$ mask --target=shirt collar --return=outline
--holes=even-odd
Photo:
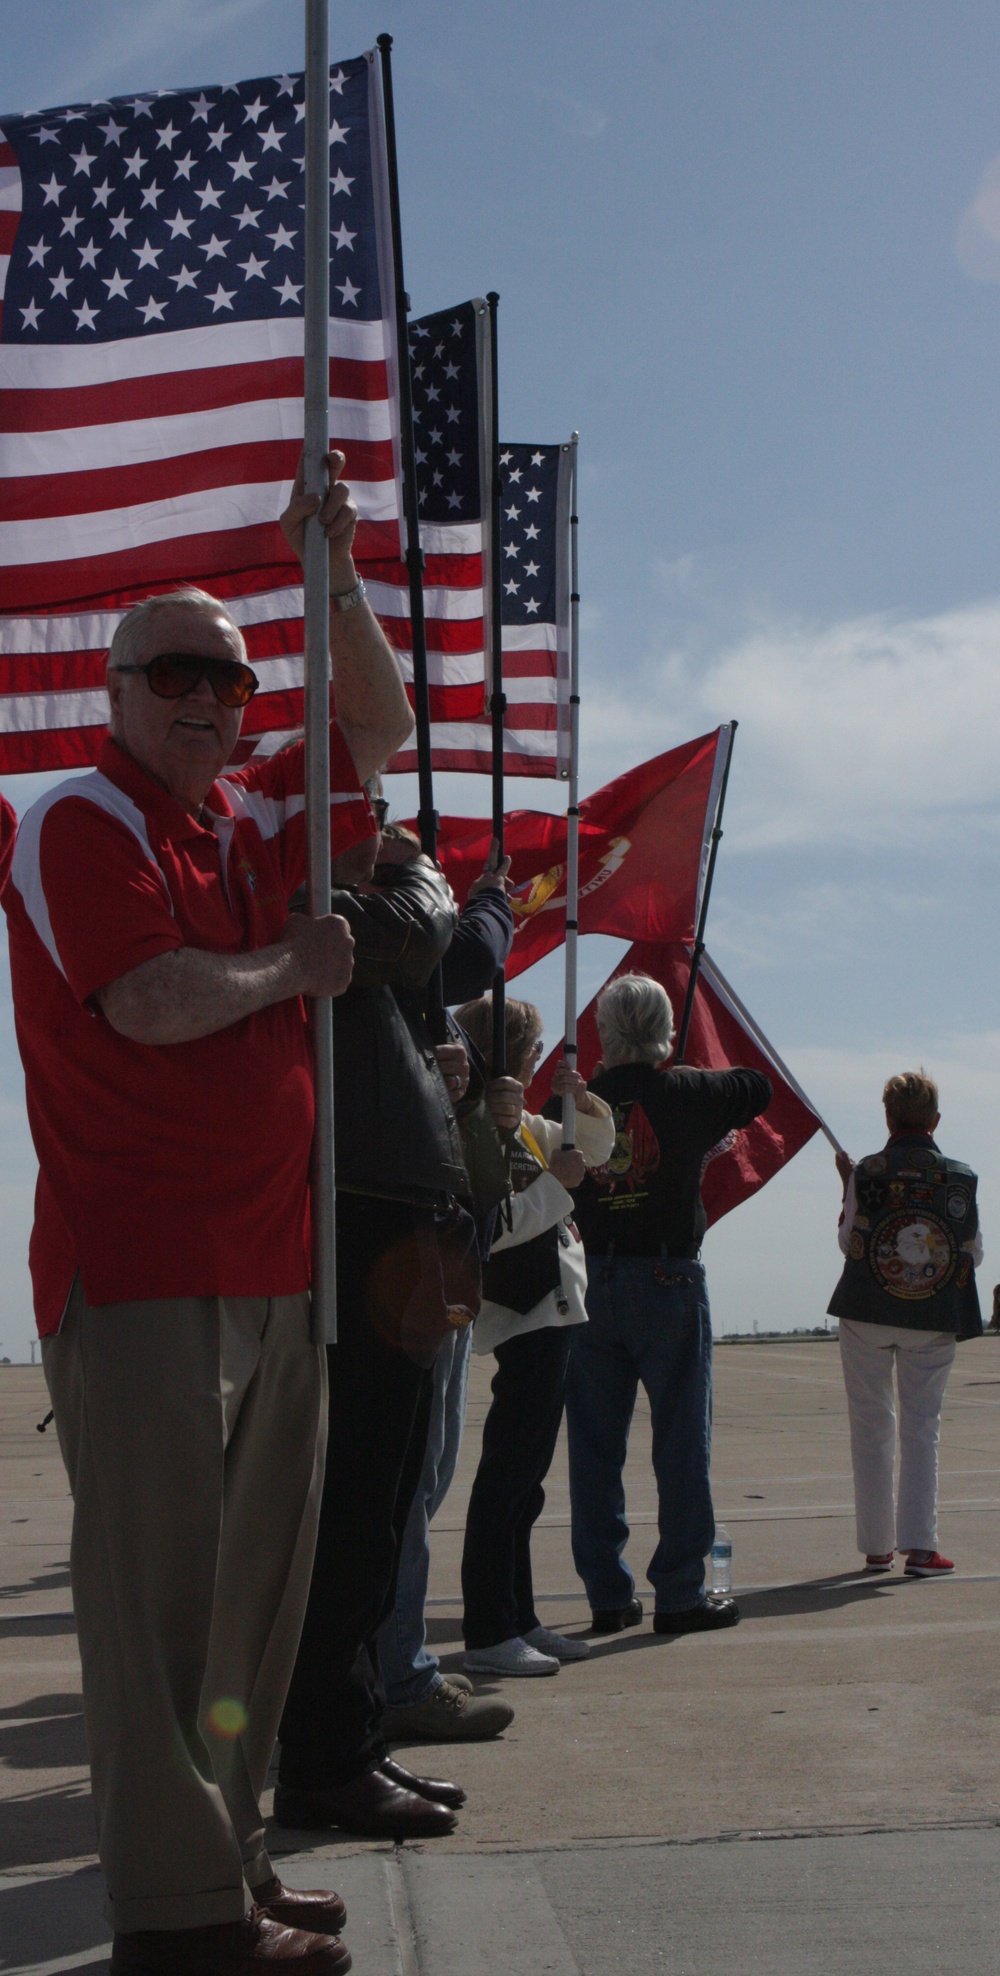
[[[97,764],[99,772],[131,798],[146,817],[155,822],[164,836],[174,840],[214,833],[214,817],[229,817],[233,812],[220,781],[214,783],[205,800],[205,808],[213,813],[213,820],[203,825],[149,774],[109,735],[102,744]]]

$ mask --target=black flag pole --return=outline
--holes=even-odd
[[[718,850],[723,833],[721,825],[729,777],[733,748],[738,722],[734,720],[729,725],[728,744],[713,828],[711,833],[709,857],[683,1009],[674,1056],[674,1064],[683,1064],[693,1011],[697,982],[705,947],[704,936]]]
[[[497,862],[504,858],[504,744],[506,700],[503,688],[501,540],[501,478],[498,405],[497,291],[487,292],[490,334],[490,522],[489,543],[491,647],[490,705],[492,745],[492,833],[497,842]],[[495,1077],[506,1072],[505,975],[501,967],[494,978],[492,1003],[493,1025],[492,1065]]]
[[[392,36],[385,32],[376,38],[381,58],[395,298],[401,457],[412,651],[415,730],[418,782],[418,829],[423,852],[436,860],[438,817],[434,802],[429,694],[423,584],[424,558],[420,543],[418,494],[412,404],[412,391],[408,326],[409,299],[404,282],[397,157],[391,66]],[[434,1039],[441,1042],[447,1037],[439,968],[428,985],[428,1020]]]

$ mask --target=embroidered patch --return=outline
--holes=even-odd
[[[850,1234],[848,1247],[850,1256],[857,1261],[864,1260],[865,1248],[863,1237],[855,1230]]]
[[[943,1288],[953,1274],[957,1259],[957,1247],[954,1237],[944,1223],[929,1215],[918,1216],[909,1208],[887,1215],[880,1223],[870,1244],[869,1259],[873,1274],[891,1296],[907,1299],[928,1298]]]
[[[947,1202],[947,1213],[952,1219],[960,1221],[965,1219],[969,1208],[969,1197],[958,1189],[948,1195]]]

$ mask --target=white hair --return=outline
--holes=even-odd
[[[635,1061],[657,1064],[670,1055],[674,1039],[674,1016],[670,999],[661,984],[648,975],[629,974],[618,977],[608,984],[598,997],[596,1018],[604,1060],[606,1066]]]
[[[225,604],[197,587],[185,586],[175,591],[148,597],[134,607],[122,618],[113,636],[107,660],[108,670],[140,661],[146,628],[161,610],[174,606],[181,606],[223,619],[235,634],[241,660],[246,663],[246,648],[242,632]]]

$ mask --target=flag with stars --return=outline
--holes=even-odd
[[[420,538],[424,560],[423,585],[430,711],[436,749],[439,734],[450,735],[452,726],[485,715],[489,619],[483,570],[488,570],[490,407],[489,314],[485,301],[478,299],[414,320],[409,327],[411,377]],[[397,654],[409,686],[413,678],[408,569],[397,557],[365,569],[369,597]],[[416,767],[416,750],[410,747],[390,764],[394,771]]]
[[[192,581],[225,598],[242,628],[262,686],[244,722],[248,734],[292,726],[301,718],[302,610],[300,571],[277,526],[294,474],[303,432],[303,76],[284,75],[235,84],[117,99],[0,121],[0,773],[66,767],[94,760],[107,716],[103,663],[122,611],[141,596]],[[380,64],[371,54],[336,65],[330,76],[331,252],[330,332],[331,434],[343,452],[360,517],[356,553],[363,569],[399,558],[401,509],[392,273]]]
[[[501,447],[501,605],[504,691],[507,699],[504,756],[507,774],[564,779],[569,769],[569,506],[572,455],[569,442],[561,445],[505,445]],[[457,691],[444,712],[437,711],[432,689],[433,762],[436,769],[490,773],[492,766],[492,730],[485,697],[488,690],[487,645],[473,612],[488,614],[489,550],[475,551],[470,532],[470,551],[480,557],[475,571],[470,563],[469,588],[452,590],[449,604],[452,663],[464,636],[462,691],[470,696],[463,706]],[[439,500],[448,478],[436,453],[429,451],[420,473],[441,470]],[[393,767],[414,767],[413,751],[398,758]],[[485,490],[481,514],[489,515]],[[472,705],[473,682],[478,705]]]

